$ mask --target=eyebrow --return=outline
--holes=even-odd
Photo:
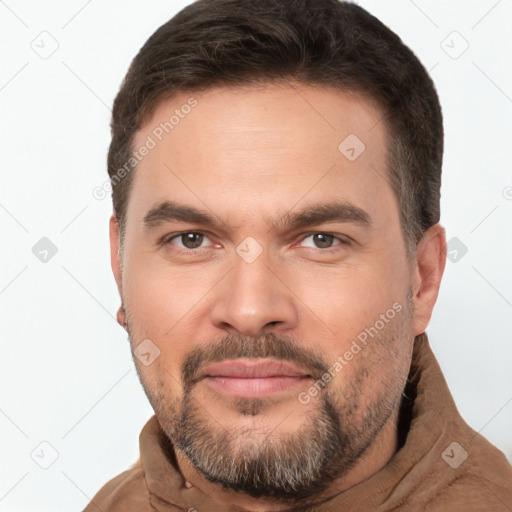
[[[271,224],[275,227],[288,226],[294,228],[303,227],[330,222],[352,223],[367,227],[372,225],[371,219],[368,213],[361,208],[348,202],[332,202],[330,203],[313,205],[305,208],[294,213],[286,212],[281,219]]]
[[[214,226],[220,224],[211,215],[204,211],[199,210],[193,207],[185,206],[169,201],[163,201],[154,207],[144,216],[143,223],[146,231],[172,221],[179,221]]]
[[[310,206],[296,212],[287,212],[276,220],[271,220],[267,223],[275,229],[283,227],[300,228],[330,222],[352,223],[367,227],[372,225],[371,219],[368,213],[359,207],[347,202],[333,202]],[[169,201],[163,201],[147,212],[143,219],[143,225],[147,231],[166,223],[174,221],[180,221],[214,227],[219,227],[222,223],[207,212],[203,210]]]

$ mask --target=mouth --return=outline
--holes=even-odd
[[[223,361],[208,366],[200,376],[209,387],[216,391],[233,396],[249,398],[261,398],[283,392],[290,391],[312,379],[312,375],[303,370],[285,362],[266,359],[259,360],[241,359]]]

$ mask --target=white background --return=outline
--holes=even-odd
[[[125,333],[114,319],[119,300],[109,265],[108,220],[111,210],[110,198],[95,200],[91,190],[107,181],[106,158],[109,141],[110,107],[132,57],[153,31],[189,2],[177,1],[32,1],[8,0],[0,1],[2,170],[0,192],[0,217],[2,234],[0,300],[2,319],[0,422],[1,436],[0,511],[79,511],[107,480],[129,467],[138,457],[138,433],[152,412],[136,376]],[[451,1],[360,1],[408,44],[431,73],[439,93],[445,117],[446,144],[442,193],[442,217],[449,239],[456,236],[469,250],[456,263],[448,262],[438,304],[428,331],[432,344],[463,418],[512,458],[512,269],[512,174],[511,170],[512,112],[511,40],[512,6],[511,0]],[[57,254],[44,264],[31,251],[40,238],[47,237],[59,248]],[[59,456],[48,469],[42,469],[30,456],[42,464],[50,464],[53,451],[43,441],[49,442]],[[48,51],[58,43],[57,51],[44,60],[33,50]]]

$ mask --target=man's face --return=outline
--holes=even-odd
[[[269,85],[242,89],[217,88],[194,94],[181,94],[159,104],[150,121],[137,133],[133,146],[136,150],[152,139],[156,144],[136,167],[127,213],[123,271],[117,278],[126,310],[132,350],[143,357],[135,359],[140,379],[162,427],[177,448],[209,481],[256,496],[284,498],[312,495],[352,467],[365,451],[395,418],[409,368],[414,335],[423,330],[415,327],[411,296],[412,266],[406,255],[397,200],[386,179],[386,130],[381,111],[358,95],[322,88]],[[181,115],[168,133],[161,128],[178,109]],[[192,96],[198,105],[183,109]]]

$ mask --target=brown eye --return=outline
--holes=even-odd
[[[194,249],[200,247],[204,239],[204,235],[200,233],[188,232],[190,233],[185,233],[176,238],[180,241],[183,247],[189,249]]]
[[[317,249],[328,249],[333,248],[340,245],[349,243],[339,236],[327,233],[318,232],[309,235],[304,238],[301,243],[302,247]]]
[[[335,236],[327,234],[319,233],[313,235],[313,242],[317,248],[328,248],[332,246],[334,241],[334,237]]]

